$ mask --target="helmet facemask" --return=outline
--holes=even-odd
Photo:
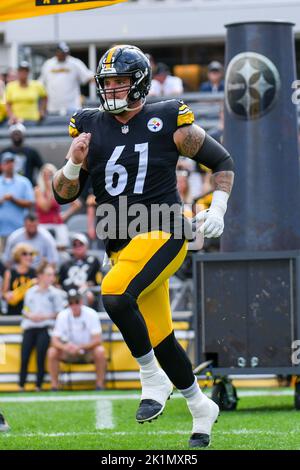
[[[119,77],[119,75],[97,74],[95,77],[97,88],[98,96],[100,97],[101,107],[103,110],[114,114],[118,114],[124,111],[128,107],[129,103],[128,99],[131,88],[131,78],[127,75],[123,75],[130,78],[130,85],[121,85],[113,88],[105,87],[105,77]],[[122,98],[116,97],[121,94],[125,96]]]
[[[124,73],[124,74],[109,72],[101,72],[95,75],[95,79],[97,87],[97,93],[100,99],[102,109],[113,114],[119,114],[124,111],[133,111],[141,107],[145,101],[145,94],[140,90],[140,86],[145,79],[148,71],[144,72],[138,69],[129,74]],[[112,88],[105,88],[105,77],[123,77],[129,77],[131,82],[129,85]],[[128,91],[124,98],[119,99],[116,95],[123,91]],[[141,106],[135,107],[129,107],[134,103],[142,99],[142,103]]]

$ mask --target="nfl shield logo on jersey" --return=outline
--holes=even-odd
[[[121,130],[123,134],[127,134],[129,131],[129,126],[127,125],[123,125],[121,129]]]
[[[154,117],[149,120],[147,125],[148,129],[152,132],[157,132],[161,130],[163,126],[163,123],[161,119],[159,118]]]

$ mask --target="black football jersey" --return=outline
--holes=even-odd
[[[179,154],[173,139],[173,134],[179,127],[192,124],[194,120],[194,114],[187,105],[178,100],[169,100],[162,102],[144,105],[140,112],[125,124],[120,123],[112,114],[95,109],[83,109],[74,114],[71,120],[69,129],[71,137],[77,137],[81,132],[91,133],[91,139],[87,161],[87,166],[96,200],[97,205],[112,204],[118,213],[120,206],[120,196],[126,196],[128,207],[139,202],[149,208],[154,204],[169,204],[180,203],[180,198],[177,191],[176,176],[176,166]],[[121,244],[111,243],[111,250],[119,248]],[[127,243],[122,243],[123,247]]]

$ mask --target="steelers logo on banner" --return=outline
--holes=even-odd
[[[280,76],[276,67],[272,61],[265,56],[254,52],[247,52],[236,55],[230,62],[227,68],[225,80],[225,99],[227,110],[239,118],[246,120],[250,120],[259,118],[271,110],[277,98],[280,87]]]
[[[160,131],[163,127],[163,121],[159,118],[154,117],[149,120],[147,125],[148,129],[152,132],[156,132]]]

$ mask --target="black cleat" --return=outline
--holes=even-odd
[[[142,423],[147,421],[150,422],[154,419],[156,419],[162,412],[164,408],[165,407],[158,402],[154,400],[150,399],[143,399],[145,400],[141,400],[139,407],[136,414],[136,418],[137,422]]]
[[[6,432],[10,430],[9,426],[6,421],[2,413],[0,413],[0,432]]]
[[[189,447],[193,448],[198,447],[205,448],[203,447],[208,447],[210,443],[210,436],[207,434],[197,433],[193,433],[189,441]]]

